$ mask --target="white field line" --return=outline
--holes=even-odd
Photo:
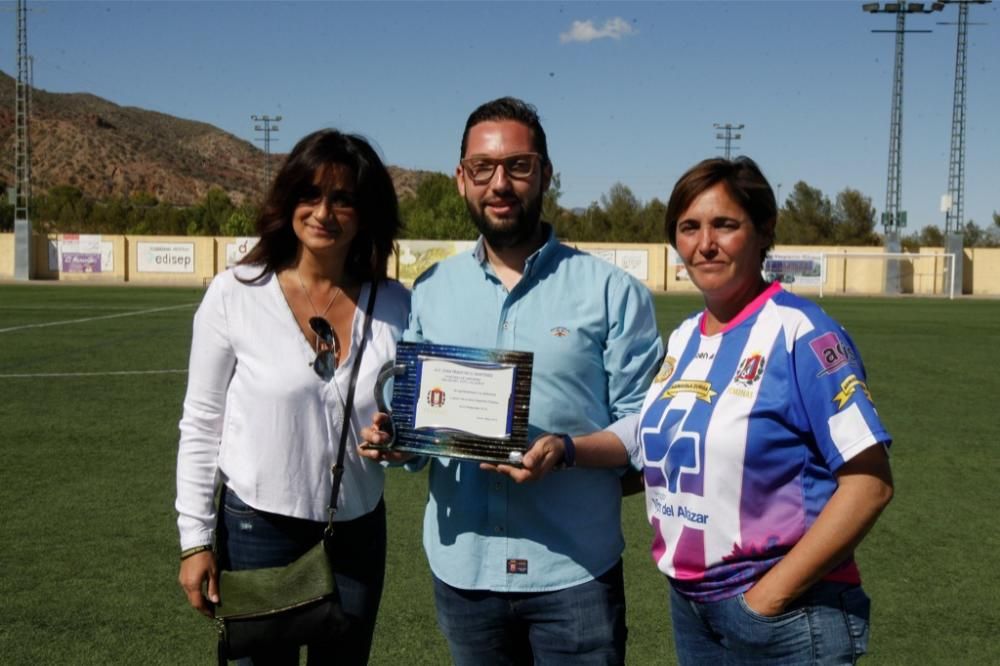
[[[167,369],[163,370],[125,371],[87,372],[63,373],[30,373],[0,374],[0,379],[13,378],[60,378],[83,377],[106,376],[139,375],[164,374],[184,374],[188,372],[186,369]]]
[[[87,322],[132,316],[192,307],[195,303],[187,304],[157,308],[128,312],[101,316],[58,321],[24,325],[5,328],[0,328],[0,333],[2,333],[35,328],[39,328]]]
[[[88,304],[61,304],[58,309],[66,311],[71,310],[92,310],[96,309],[118,311],[132,311],[137,306],[133,305]],[[0,311],[48,311],[54,308],[50,305],[10,305],[0,304]]]

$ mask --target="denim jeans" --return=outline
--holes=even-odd
[[[367,664],[384,580],[386,549],[386,523],[384,502],[380,501],[372,512],[354,520],[336,523],[333,566],[342,606],[350,624],[343,634],[334,637],[331,644],[308,645],[308,664]],[[220,566],[225,569],[238,570],[282,566],[290,563],[306,552],[322,538],[326,523],[310,521],[257,511],[245,503],[231,490],[223,488],[217,538]],[[256,666],[299,663],[298,647],[290,650],[276,650],[237,662]]]
[[[747,605],[742,594],[718,602],[698,603],[685,598],[671,586],[671,614],[676,649],[680,666],[708,664],[715,666],[753,664],[781,665],[800,664],[853,664],[866,652],[869,627],[870,601],[860,586],[847,584],[821,581],[793,602],[785,612],[773,617],[759,615]]]
[[[504,593],[454,588],[434,577],[435,595],[439,627],[448,641],[455,666],[490,666],[531,664],[544,665],[598,665],[624,664],[627,631],[625,621],[626,608],[623,585],[622,564],[620,560],[611,570],[594,580],[562,590],[536,593]]]

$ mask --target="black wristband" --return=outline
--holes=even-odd
[[[561,469],[566,469],[574,467],[576,463],[576,452],[575,445],[571,437],[565,433],[555,433],[555,436],[559,437],[563,440],[564,446],[564,451],[562,459],[556,468]]]

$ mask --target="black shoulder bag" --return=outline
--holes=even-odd
[[[296,646],[333,639],[348,623],[342,610],[330,559],[334,548],[334,517],[336,513],[339,490],[344,470],[343,464],[357,379],[370,330],[378,282],[373,280],[367,305],[362,337],[351,373],[337,458],[332,470],[332,485],[328,522],[321,541],[294,562],[283,567],[221,572],[219,583],[220,602],[215,609],[215,620],[219,634],[218,657],[220,664],[282,645]]]

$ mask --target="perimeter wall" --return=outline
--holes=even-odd
[[[177,236],[126,236],[63,234],[35,235],[33,244],[34,276],[38,280],[175,285],[203,285],[245,255],[257,240],[253,238]],[[777,246],[769,256],[764,269],[769,278],[780,280],[788,291],[809,294],[881,295],[888,261],[898,262],[902,293],[918,295],[946,295],[950,263],[942,248],[924,248],[903,258],[885,258],[881,247],[796,246]],[[626,270],[656,292],[692,292],[696,291],[674,250],[665,244],[567,243],[571,246],[599,257]],[[390,262],[390,275],[410,284],[422,272],[441,259],[473,247],[472,241],[439,241],[401,240]],[[1000,248],[966,248],[963,253],[963,294],[1000,296]],[[14,234],[0,234],[0,279],[11,280],[14,274]]]

